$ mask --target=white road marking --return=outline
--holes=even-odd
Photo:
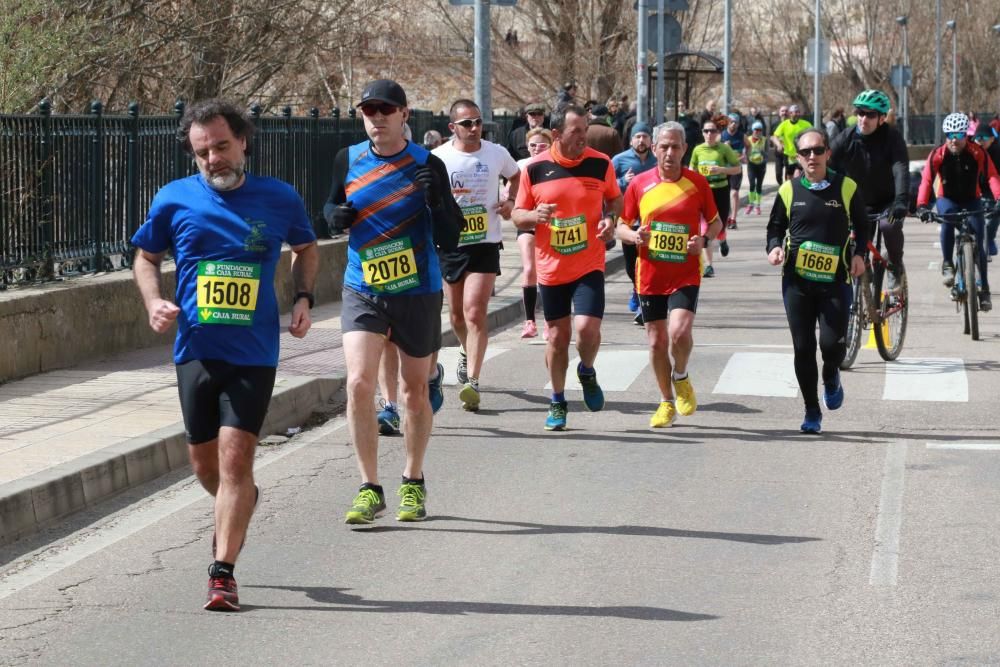
[[[892,442],[887,449],[876,525],[875,542],[870,573],[870,582],[871,586],[890,587],[896,585],[898,573],[899,547],[901,531],[905,465],[907,453],[907,442]]]
[[[598,353],[595,364],[598,380],[603,391],[626,391],[647,366],[649,359],[648,349],[630,350],[611,350],[603,348]],[[582,391],[575,369],[581,358],[577,357],[571,360],[568,367],[565,385],[566,390]],[[545,390],[552,390],[552,383],[546,383]]]
[[[941,248],[940,241],[936,241],[932,244],[935,249],[939,249]]]
[[[1000,443],[965,443],[943,442],[931,442],[926,444],[927,449],[944,450],[959,450],[982,451],[1000,451]]]
[[[750,344],[728,343],[704,344],[695,343],[695,347],[714,348],[712,347],[724,348],[767,349],[791,349],[794,347],[790,344]]]
[[[928,269],[934,271],[938,271],[939,267],[940,266],[938,261],[931,261],[930,263],[929,261]]]
[[[882,399],[902,401],[968,402],[968,381],[963,360],[959,358],[901,358],[885,365],[885,381]]]
[[[151,496],[142,499],[120,513],[110,521],[105,517],[67,537],[20,557],[18,561],[10,564],[5,572],[0,572],[0,601],[19,592],[140,531],[206,497],[206,493],[194,477],[189,477]],[[277,450],[257,450],[262,452],[255,461],[254,468],[258,471],[305,447],[329,438],[335,432],[347,426],[347,419],[340,417]]]
[[[458,386],[457,377],[455,371],[459,356],[460,347],[442,347],[438,354],[438,362],[442,364],[445,370],[444,375],[444,385]],[[484,363],[508,350],[504,348],[496,348],[488,346],[486,352]]]
[[[798,385],[794,374],[793,355],[773,353],[741,353],[732,354],[713,390],[713,394],[732,394],[794,398],[798,393]]]

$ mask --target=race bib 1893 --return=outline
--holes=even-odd
[[[241,326],[252,326],[258,295],[261,269],[260,264],[252,263],[221,261],[203,261],[198,263],[197,284],[197,301],[198,323],[203,324],[225,324]]]
[[[840,249],[835,246],[812,241],[805,241],[798,247],[795,270],[798,275],[811,281],[829,283],[834,281],[840,255]]]
[[[485,240],[488,228],[488,213],[486,208],[481,205],[470,205],[461,208],[462,213],[465,220],[465,229],[461,231],[459,242],[461,244],[477,243]]]
[[[569,218],[553,218],[550,223],[550,244],[554,250],[564,255],[570,255],[584,250],[588,243],[586,220],[584,214]]]
[[[671,262],[686,262],[688,257],[687,247],[688,239],[688,226],[679,224],[657,221],[653,221],[650,226],[651,230],[649,242],[648,256],[651,260]]]
[[[376,292],[398,293],[419,286],[420,282],[411,242],[408,236],[362,249],[360,253],[364,281]]]

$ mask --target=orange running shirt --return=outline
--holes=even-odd
[[[523,167],[515,207],[530,211],[540,203],[557,204],[548,224],[535,226],[537,283],[547,286],[567,284],[595,270],[604,272],[605,266],[605,243],[597,237],[597,226],[603,214],[605,200],[614,200],[622,194],[609,157],[587,146],[579,159],[571,160],[554,156],[551,150],[538,155]]]
[[[656,168],[633,177],[625,193],[622,220],[631,225],[637,220],[651,227],[651,236],[648,244],[639,247],[635,273],[638,295],[668,295],[683,287],[700,285],[701,277],[698,254],[688,255],[687,243],[691,235],[701,233],[701,220],[711,221],[718,215],[711,189],[705,177],[687,168],[682,168],[680,177],[676,182],[662,181]]]

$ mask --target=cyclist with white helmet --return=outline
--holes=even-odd
[[[891,263],[890,267],[893,278],[898,281],[902,272],[904,239],[903,221],[908,211],[909,193],[909,160],[905,141],[900,133],[885,120],[890,110],[890,100],[883,91],[870,89],[860,92],[853,101],[857,123],[854,127],[847,127],[835,137],[831,137],[831,164],[833,169],[848,176],[857,183],[869,214],[889,214],[881,217],[879,223]],[[874,238],[874,230],[869,230],[870,238]]]
[[[932,151],[925,164],[916,203],[922,220],[930,221],[930,213],[927,209],[933,184],[939,176],[936,207],[940,214],[968,211],[979,213],[967,219],[975,234],[977,250],[977,263],[981,278],[980,309],[987,312],[992,308],[987,273],[987,256],[985,250],[985,225],[980,199],[980,177],[984,174],[995,199],[1000,200],[1000,176],[983,149],[974,142],[968,141],[969,118],[963,113],[951,113],[944,120],[942,128],[946,138],[946,143]],[[954,224],[942,223],[940,231],[940,243],[943,257],[942,272],[945,286],[952,287],[955,279],[953,257],[955,238]]]

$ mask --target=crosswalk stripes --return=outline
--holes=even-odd
[[[639,376],[648,364],[649,360],[649,349],[623,350],[601,349],[596,359],[595,366],[599,383],[604,391],[627,391],[632,384]],[[582,391],[576,372],[577,365],[580,361],[580,357],[575,357],[570,361],[567,372],[565,389]],[[551,390],[553,386],[549,383],[545,385],[545,390]]]
[[[900,358],[893,363],[885,365],[885,382],[882,399],[901,401],[927,401],[968,402],[968,380],[963,360],[958,358]]]
[[[730,394],[772,397],[795,397],[798,393],[798,385],[794,375],[793,356],[789,354],[745,352],[737,352],[731,356],[713,390],[713,394]]]
[[[963,359],[931,357],[925,358],[909,357],[884,364],[883,400],[926,402],[969,402],[969,380]],[[773,352],[740,352],[730,355],[711,393],[718,395],[737,395],[767,397],[794,398],[799,395],[792,354]],[[629,349],[610,349],[603,347],[598,355],[596,365],[599,381],[605,392],[627,392],[649,365],[648,349],[640,347]],[[455,374],[459,347],[441,348],[439,359],[445,369],[445,385],[457,385]],[[575,371],[579,356],[571,359],[567,372],[565,390],[581,390]],[[488,347],[486,356],[488,373],[489,362],[512,350],[506,348]],[[530,353],[541,356],[542,348],[533,346]],[[546,383],[544,390],[551,391],[551,383]]]

